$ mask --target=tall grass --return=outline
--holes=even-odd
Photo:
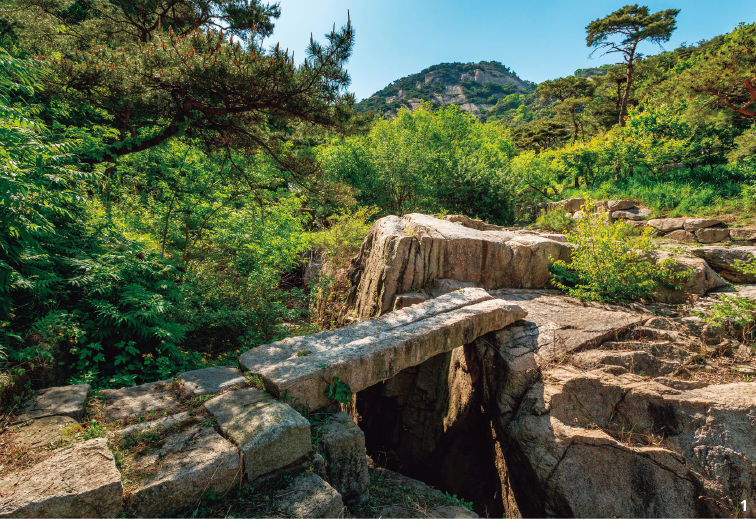
[[[596,200],[619,199],[628,199],[636,201],[653,210],[655,216],[693,216],[718,214],[741,210],[746,203],[741,194],[744,178],[742,174],[724,167],[719,167],[712,172],[707,168],[698,168],[693,171],[686,169],[677,169],[658,176],[647,172],[613,181],[608,181],[588,187],[564,189],[562,199],[587,196]]]

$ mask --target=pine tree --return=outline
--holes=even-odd
[[[626,67],[626,79],[620,104],[619,125],[624,127],[627,111],[627,102],[633,80],[635,61],[641,56],[637,51],[638,44],[643,41],[648,41],[660,45],[670,39],[672,33],[676,28],[676,17],[679,13],[680,9],[669,9],[651,14],[648,7],[635,4],[626,6],[605,17],[591,22],[586,28],[586,42],[589,47],[595,47],[594,52],[599,49],[606,49],[606,53],[622,53]],[[621,38],[615,42],[614,38]]]

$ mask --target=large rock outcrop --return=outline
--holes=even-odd
[[[471,282],[482,288],[491,289],[506,287],[517,288],[545,288],[549,281],[548,265],[553,258],[569,261],[571,245],[547,238],[531,231],[479,230],[457,223],[420,214],[410,214],[403,217],[387,216],[375,222],[364,242],[358,256],[353,261],[348,275],[353,287],[346,304],[353,309],[358,320],[376,317],[393,309],[395,295],[411,292],[440,278]]]

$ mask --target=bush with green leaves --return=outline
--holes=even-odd
[[[562,233],[566,232],[574,228],[576,224],[576,220],[562,208],[560,207],[541,213],[536,220],[536,225],[540,228],[547,229],[555,232]]]
[[[369,134],[333,140],[319,151],[326,176],[334,182],[344,182],[358,191],[357,199],[362,206],[378,206],[384,214],[403,214],[416,211],[430,213],[443,212],[464,214],[502,224],[511,222],[514,216],[514,183],[509,165],[516,152],[508,131],[502,124],[478,122],[471,114],[451,105],[435,111],[426,103],[412,111],[401,109],[394,120],[384,119],[376,120]]]
[[[612,224],[606,223],[603,216],[590,213],[590,204],[586,204],[586,216],[579,219],[575,229],[566,235],[568,241],[574,245],[570,264],[560,259],[551,264],[552,284],[578,299],[591,301],[626,302],[651,299],[658,285],[676,286],[687,277],[688,273],[675,271],[676,263],[671,259],[655,260],[650,254],[659,247],[653,243],[650,232],[645,231],[637,237],[632,226],[622,221]]]

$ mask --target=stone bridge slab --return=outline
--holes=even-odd
[[[335,330],[309,336],[292,338],[253,349],[239,357],[243,369],[262,376],[267,390],[279,397],[284,396],[314,411],[330,403],[324,393],[336,377],[356,392],[392,377],[405,368],[417,365],[432,357],[469,343],[489,332],[503,328],[527,315],[522,308],[500,300],[494,300],[484,289],[466,288],[380,317]]]

